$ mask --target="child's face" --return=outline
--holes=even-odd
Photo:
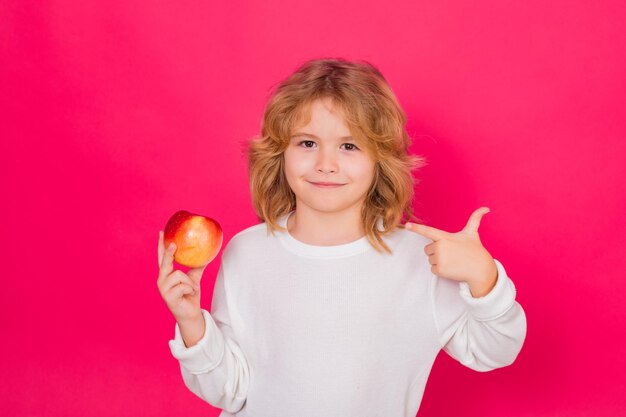
[[[350,138],[350,132],[338,107],[333,109],[331,99],[313,101],[311,108],[311,121],[307,124],[296,128],[288,146],[284,153],[286,178],[296,197],[297,206],[304,204],[315,210],[325,212],[338,212],[348,210],[353,210],[360,213],[361,206],[373,181],[375,172],[375,162],[362,145]],[[322,183],[331,183],[337,185],[326,185]]]

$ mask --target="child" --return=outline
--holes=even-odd
[[[278,86],[265,110],[261,136],[252,141],[248,150],[250,188],[255,209],[261,222],[236,234],[224,248],[214,290],[210,314],[200,307],[200,280],[204,268],[191,269],[187,274],[172,268],[175,248],[165,249],[160,231],[158,289],[176,320],[175,338],[169,342],[172,355],[179,360],[185,386],[205,401],[224,410],[220,417],[414,417],[418,410],[432,364],[441,348],[464,365],[480,372],[513,364],[527,335],[524,309],[515,301],[515,288],[500,262],[492,258],[479,241],[478,225],[487,208],[476,209],[461,232],[450,233],[416,223],[411,208],[414,181],[411,172],[425,161],[407,153],[410,141],[405,129],[406,117],[382,74],[368,62],[351,62],[341,59],[321,59],[307,62]]]

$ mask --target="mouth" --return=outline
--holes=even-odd
[[[319,188],[337,188],[342,186],[346,184],[339,183],[327,182],[310,182],[309,180],[309,183]]]

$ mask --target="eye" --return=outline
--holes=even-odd
[[[306,148],[310,148],[314,146],[315,144],[315,142],[311,140],[305,140],[298,143],[298,146],[302,146]]]
[[[350,151],[355,150],[359,150],[359,149],[355,144],[351,143],[344,143],[346,150]]]

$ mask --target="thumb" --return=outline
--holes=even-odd
[[[200,284],[201,279],[204,271],[208,265],[208,264],[203,266],[189,269],[190,270],[186,273],[196,284]]]
[[[466,225],[462,231],[465,232],[478,232],[479,225],[481,220],[484,215],[490,212],[490,209],[487,207],[481,207],[474,211],[471,215]]]

